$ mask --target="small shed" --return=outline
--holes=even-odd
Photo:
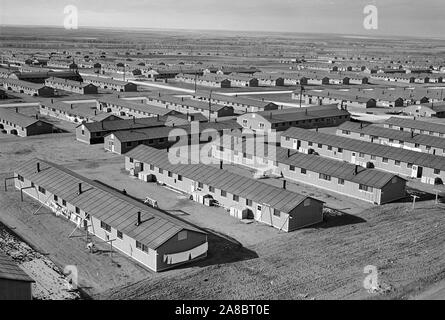
[[[32,300],[32,283],[36,281],[31,278],[8,256],[0,251],[0,300]]]

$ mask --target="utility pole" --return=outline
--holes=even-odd
[[[195,72],[194,85],[194,90],[196,94],[197,91],[197,72]]]
[[[124,62],[123,76],[123,81],[125,81],[125,78],[126,66]]]
[[[212,90],[210,90],[209,101],[209,117],[208,121],[211,122],[211,104],[212,94]]]
[[[302,105],[302,94],[304,90],[305,90],[303,86],[301,84],[300,97],[299,106],[301,109]]]

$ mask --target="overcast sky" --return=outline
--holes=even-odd
[[[445,0],[123,0],[0,0],[0,24],[29,25],[50,25],[63,26],[64,16],[63,10],[66,5],[73,4],[79,9],[79,26],[165,28],[237,30],[248,30],[328,33],[396,35],[445,38],[445,21],[444,17],[445,7]],[[378,30],[365,30],[363,26],[364,8],[368,4],[374,4],[378,10]]]

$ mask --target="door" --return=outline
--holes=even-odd
[[[411,177],[415,178],[417,177],[417,173],[418,167],[417,165],[412,165],[412,170]]]
[[[423,167],[421,167],[419,166],[417,170],[417,178],[422,178],[423,171]]]
[[[298,150],[300,149],[301,145],[301,140],[299,140],[293,139],[293,149]]]
[[[356,153],[354,152],[352,152],[351,157],[351,163],[355,164],[356,162]]]
[[[261,205],[257,205],[256,211],[255,214],[255,220],[260,221],[262,213],[262,207]]]

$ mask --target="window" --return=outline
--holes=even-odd
[[[130,147],[132,144],[132,142],[127,142],[126,145],[128,147]]]
[[[302,173],[300,174],[306,174],[307,171],[305,170],[307,169],[301,168],[300,172]]]
[[[265,124],[261,122],[259,124],[259,128],[262,129],[265,127]]]
[[[129,160],[130,163],[133,163],[134,162],[133,158],[130,157]]]
[[[204,185],[202,184],[204,183],[198,182],[198,188],[203,188]]]
[[[55,202],[58,202],[58,196],[56,195],[55,194],[53,198]]]
[[[327,174],[320,173],[319,175],[319,179],[322,179],[327,181],[331,181],[331,176],[329,175],[325,175]]]
[[[340,185],[344,185],[344,179],[340,178],[338,178],[338,184]]]
[[[359,184],[359,189],[366,192],[373,192],[373,188],[369,186],[361,184]]]
[[[400,161],[399,160],[395,160],[395,164],[396,166],[400,166]]]
[[[438,174],[436,175],[440,174],[440,169],[434,169],[434,174]]]
[[[35,187],[35,186],[34,182],[31,182],[31,187]]]
[[[413,164],[412,163],[408,163],[407,166],[407,168],[412,168]]]
[[[66,206],[66,200],[62,200],[62,205],[65,206]]]
[[[154,171],[154,165],[152,164],[150,164],[149,169],[152,171]]]
[[[419,148],[420,146],[420,144],[419,143],[415,143],[415,148]]]
[[[168,177],[172,177],[173,176],[172,172],[168,171]]]
[[[382,160],[383,163],[388,163],[388,158],[383,157]]]
[[[182,181],[182,175],[178,175],[177,179],[180,181]]]
[[[338,153],[342,153],[343,151],[343,149],[342,148],[338,148]]]
[[[239,196],[237,195],[233,195],[233,200],[237,202],[239,202]]]
[[[143,244],[138,241],[136,241],[136,248],[144,252],[148,253],[148,248],[147,246]]]
[[[314,144],[312,142],[308,142],[308,146],[312,146]]]
[[[257,208],[258,211],[261,211],[262,210],[262,206],[260,205],[258,205]]]
[[[360,152],[359,155],[360,158],[364,158],[364,156],[365,158],[364,153]]]
[[[80,209],[77,207],[75,207],[75,212],[78,214],[80,214]]]
[[[318,148],[322,148],[323,145],[322,144],[318,144]]]
[[[342,130],[342,134],[347,135],[351,134],[350,133],[350,131],[346,130]]]
[[[227,191],[221,190],[221,195],[222,197],[226,197],[227,193],[225,192]]]
[[[178,241],[186,240],[188,235],[187,236],[187,231],[185,230],[181,231],[178,234]]]
[[[161,175],[163,173],[163,169],[159,168],[158,171]]]
[[[123,233],[121,231],[117,230],[117,236],[119,239],[123,239]]]
[[[17,177],[19,181],[24,182],[24,178],[20,175],[17,176]]]
[[[252,206],[252,200],[246,199],[246,205],[248,206]]]
[[[82,128],[81,132],[81,136],[82,134],[84,137],[85,133],[85,132]]]
[[[376,160],[376,156],[375,155],[371,155],[371,160]]]
[[[106,230],[107,232],[111,232],[111,226],[102,221],[101,220],[101,224],[100,224],[102,229]]]
[[[310,206],[311,203],[311,199],[307,198],[307,200],[306,198],[303,204],[304,207]]]
[[[275,209],[274,208],[273,215],[279,217],[281,216],[281,212],[279,210]]]
[[[327,147],[329,151],[332,151],[332,146],[329,146]]]
[[[209,186],[209,191],[210,193],[214,193],[215,192],[215,188],[211,186]]]
[[[291,171],[295,171],[295,166],[291,165],[290,164],[289,170]]]
[[[242,122],[243,126],[247,126],[247,122],[248,122],[245,118]]]

